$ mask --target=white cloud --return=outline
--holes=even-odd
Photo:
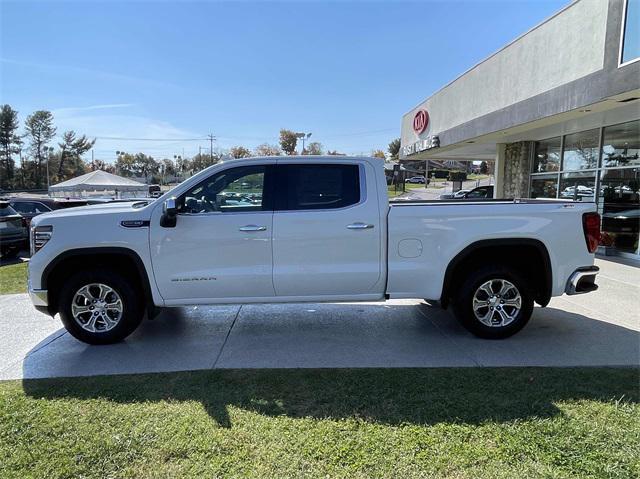
[[[93,105],[82,107],[68,107],[55,109],[52,113],[55,115],[86,111],[101,110],[107,110],[121,108],[128,108],[136,105],[129,103],[118,103],[116,104],[107,104]]]

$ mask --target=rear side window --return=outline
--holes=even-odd
[[[277,210],[298,210],[331,209],[341,208],[356,204],[360,201],[360,195],[359,166],[352,164],[287,164],[278,166],[279,174],[279,180]]]

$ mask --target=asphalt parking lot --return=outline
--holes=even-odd
[[[79,342],[64,331],[58,318],[51,318],[34,310],[25,294],[0,296],[0,379],[13,379],[172,371],[218,368],[276,368],[518,366],[640,366],[640,268],[598,258],[600,290],[588,295],[554,298],[547,308],[537,308],[529,325],[514,337],[501,341],[488,341],[475,338],[461,328],[449,313],[420,301],[398,300],[380,303],[260,305],[237,305],[167,309],[156,320],[147,322],[125,342],[108,346],[89,346]]]

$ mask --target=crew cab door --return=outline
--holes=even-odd
[[[373,194],[368,195],[367,172],[373,177],[373,168],[370,164],[354,161],[319,163],[279,160],[277,165],[276,202],[273,224],[273,247],[274,261],[273,280],[277,296],[294,297],[336,296],[351,297],[357,295],[380,293],[381,261],[381,219],[375,191],[375,182],[371,181]]]
[[[272,281],[272,178],[274,165],[252,165],[231,167],[215,173],[177,198],[178,213],[175,227],[161,227],[158,220],[151,221],[150,248],[156,283],[163,298],[169,303],[203,303],[249,297],[273,297],[275,293]]]

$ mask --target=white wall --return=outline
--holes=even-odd
[[[420,137],[433,135],[544,92],[599,70],[603,69],[608,0],[579,0],[544,23],[538,26],[470,70],[402,117],[402,146],[418,141],[418,137],[412,129],[412,123],[416,110],[424,108],[430,113],[430,126]]]

